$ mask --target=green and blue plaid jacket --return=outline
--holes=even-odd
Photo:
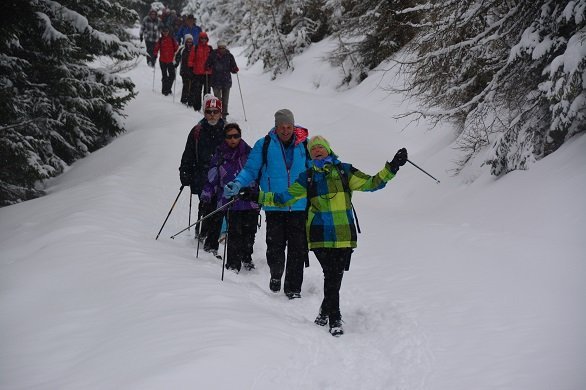
[[[353,191],[375,191],[384,187],[386,183],[395,176],[391,171],[388,162],[380,172],[373,176],[368,175],[355,168],[350,164],[342,163],[334,157],[333,163],[320,168],[314,165],[309,169],[301,173],[297,179],[286,191],[281,193],[261,192],[259,196],[259,201],[262,205],[283,207],[294,203],[298,200],[309,196],[308,218],[306,225],[309,249],[324,248],[355,248],[357,239],[356,227],[352,211],[351,199]],[[341,177],[341,170],[346,177]],[[347,181],[347,189],[343,181]]]

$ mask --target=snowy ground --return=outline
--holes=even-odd
[[[141,93],[128,107],[127,133],[75,165],[49,185],[49,196],[0,209],[0,389],[401,389],[468,390],[473,389],[580,390],[586,388],[586,245],[585,241],[586,137],[580,136],[527,171],[512,173],[498,180],[489,176],[484,168],[472,167],[456,178],[448,175],[457,156],[449,126],[428,131],[425,124],[393,120],[393,115],[408,107],[399,96],[389,96],[377,86],[392,82],[393,73],[376,72],[361,86],[344,92],[335,91],[336,73],[320,61],[326,43],[317,45],[294,61],[296,71],[274,82],[256,66],[242,71],[239,76],[246,109],[246,122],[235,77],[229,117],[243,126],[245,140],[251,144],[270,129],[276,109],[291,108],[298,123],[328,138],[341,159],[373,174],[399,147],[406,146],[411,159],[441,180],[439,185],[410,165],[405,166],[383,192],[355,194],[355,203],[363,232],[350,269],[343,279],[341,302],[346,334],[336,339],[312,323],[322,298],[322,271],[312,255],[299,301],[268,291],[269,276],[265,258],[264,225],[257,236],[254,259],[258,267],[254,272],[227,273],[221,283],[221,262],[203,252],[195,259],[194,241],[187,232],[172,240],[168,237],[188,225],[189,197],[184,191],[159,240],[154,239],[179,189],[178,167],[188,130],[202,117],[178,103],[179,82],[176,101],[161,95],[158,68],[155,94],[152,90],[152,72],[143,61],[131,74]],[[241,70],[246,60],[237,57]]]

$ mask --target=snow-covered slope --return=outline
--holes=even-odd
[[[255,66],[239,74],[246,111],[246,122],[235,77],[229,117],[242,125],[244,139],[251,144],[271,127],[275,110],[290,107],[299,123],[328,138],[340,158],[367,172],[374,172],[402,146],[408,147],[411,160],[442,181],[439,185],[408,163],[383,192],[354,194],[363,233],[340,292],[346,335],[337,339],[313,324],[322,296],[322,272],[314,256],[306,270],[301,299],[292,301],[268,290],[269,273],[265,258],[264,225],[257,235],[254,258],[258,268],[254,272],[227,273],[221,282],[221,262],[202,251],[196,260],[194,241],[187,232],[172,240],[168,237],[188,225],[189,196],[184,190],[159,240],[154,239],[180,188],[177,169],[188,131],[201,116],[159,93],[159,69],[155,94],[152,90],[152,71],[143,63],[130,73],[141,93],[128,108],[127,133],[75,165],[51,183],[47,197],[0,209],[0,389],[406,389],[463,390],[478,389],[577,390],[586,388],[586,295],[585,192],[586,137],[580,136],[528,170],[495,179],[479,167],[472,167],[459,177],[448,175],[457,156],[451,145],[454,136],[447,126],[428,131],[425,124],[392,119],[409,104],[377,87],[396,81],[392,72],[376,72],[358,88],[337,92],[335,71],[319,61],[329,43],[316,44],[295,61],[296,72],[273,82]]]

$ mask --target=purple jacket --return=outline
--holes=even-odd
[[[217,207],[221,207],[229,201],[223,197],[223,190],[224,186],[235,178],[247,161],[251,148],[243,139],[235,149],[231,149],[225,142],[221,143],[216,150],[210,162],[207,181],[201,194],[201,201],[208,202],[217,197]],[[256,202],[239,200],[232,205],[232,210],[243,210],[260,209],[259,205]],[[258,192],[258,185],[254,182],[249,186],[256,192]]]

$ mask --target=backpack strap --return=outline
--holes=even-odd
[[[199,157],[198,148],[200,133],[201,129],[201,125],[199,124],[198,124],[192,128],[194,139],[195,145],[195,149],[196,163],[199,163]]]
[[[256,181],[258,185],[260,185],[260,181],[262,174],[263,168],[267,165],[268,148],[271,141],[271,138],[269,134],[268,134],[264,137],[264,141],[262,149],[262,160],[261,165],[258,172],[257,181]]]

